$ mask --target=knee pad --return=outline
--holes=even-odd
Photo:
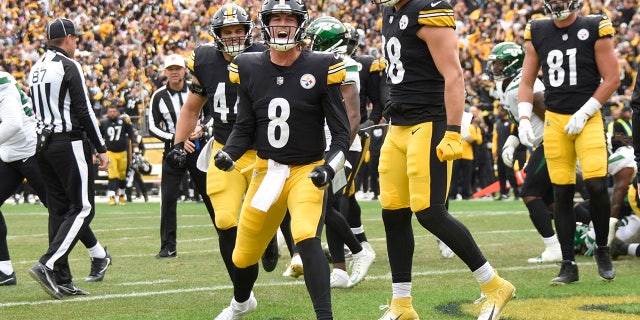
[[[606,178],[602,177],[601,178],[597,178],[585,179],[584,182],[586,187],[588,191],[591,196],[603,194],[608,196],[608,190],[606,182]]]

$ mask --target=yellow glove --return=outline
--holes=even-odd
[[[458,159],[462,157],[462,144],[461,135],[459,132],[451,131],[446,131],[443,138],[436,148],[437,156],[441,162],[445,161],[449,161]]]

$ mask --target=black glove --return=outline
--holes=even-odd
[[[184,168],[186,164],[186,153],[184,150],[184,142],[181,142],[172,146],[172,148],[166,156],[165,160],[167,164],[173,168],[177,169]]]
[[[223,171],[231,171],[235,168],[235,163],[227,153],[221,150],[217,150],[214,157],[215,166],[219,169]]]
[[[315,167],[311,172],[308,177],[312,180],[313,184],[319,189],[324,189],[328,187],[335,175],[335,171],[329,165],[323,164],[325,165],[320,165]]]

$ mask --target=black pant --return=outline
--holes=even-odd
[[[161,243],[161,250],[165,248],[172,251],[176,250],[177,216],[177,201],[180,194],[180,184],[187,171],[189,172],[198,192],[203,200],[212,220],[215,222],[214,211],[206,191],[206,173],[201,171],[197,168],[196,163],[200,152],[199,150],[193,153],[187,155],[186,167],[177,169],[170,166],[163,160],[162,168],[161,197],[161,223],[160,227]]]
[[[38,164],[46,185],[47,194],[46,199],[49,215],[49,247],[46,253],[40,258],[40,262],[50,267],[53,265],[57,283],[70,283],[72,278],[68,262],[68,255],[79,239],[80,234],[86,231],[95,214],[94,197],[94,174],[91,166],[92,162],[91,146],[87,140],[70,140],[68,136],[53,135],[47,149],[37,153]]]

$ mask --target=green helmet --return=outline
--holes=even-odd
[[[518,44],[511,42],[504,42],[496,45],[491,52],[488,59],[486,72],[496,80],[501,81],[515,76],[519,72],[522,67],[525,54],[523,48]]]
[[[335,18],[327,16],[318,18],[311,22],[307,30],[307,34],[310,38],[312,50],[317,51],[323,51],[343,54],[347,54],[347,48],[349,35],[346,26],[341,22]]]

